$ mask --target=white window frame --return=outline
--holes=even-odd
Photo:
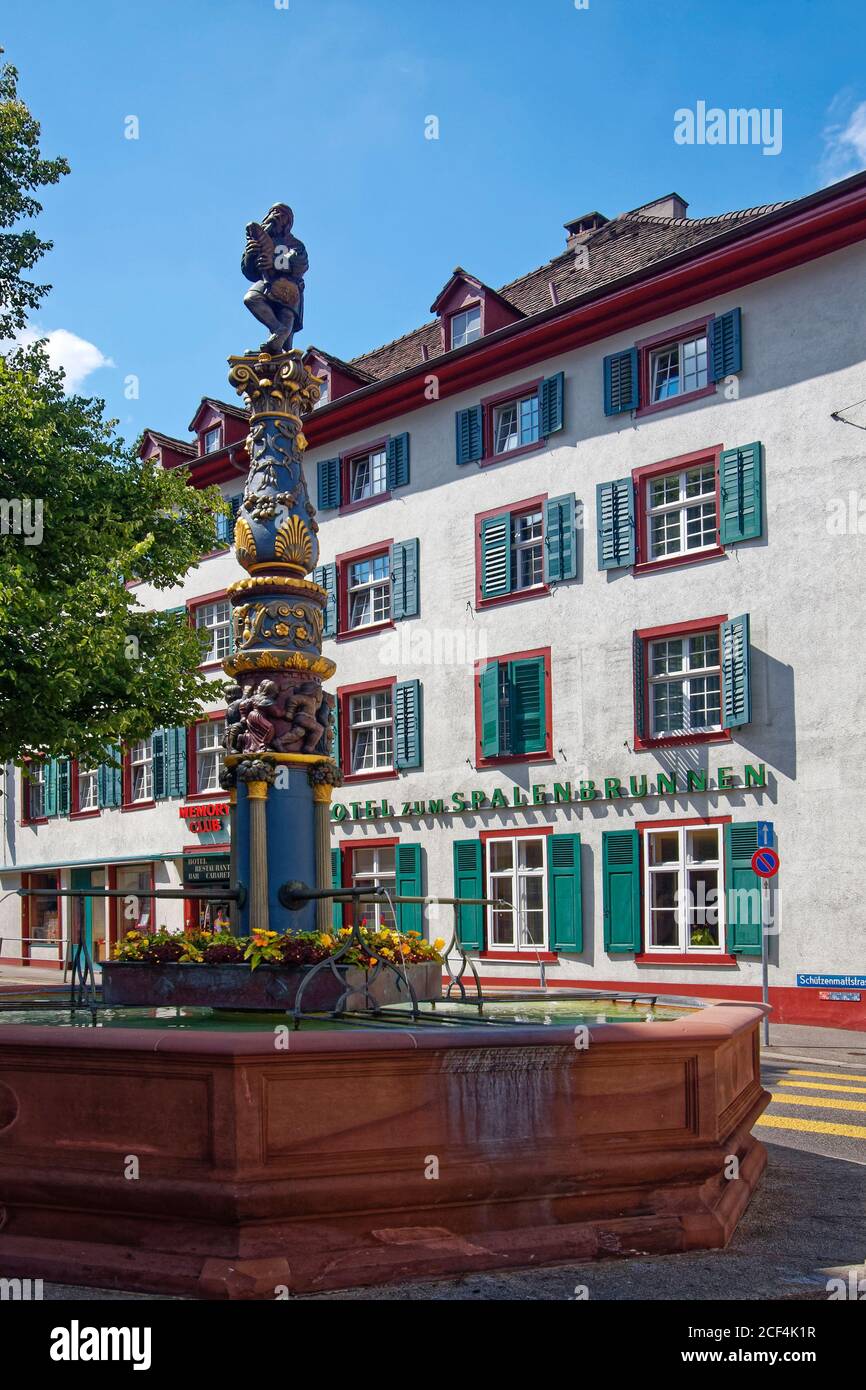
[[[79,766],[77,776],[78,798],[77,811],[82,812],[97,809],[99,805],[98,788],[98,769],[83,768]]]
[[[644,910],[644,949],[648,954],[665,955],[703,954],[710,956],[726,954],[726,895],[724,877],[724,826],[720,824],[709,825],[696,821],[677,827],[660,827],[656,830],[648,828],[643,835],[644,881],[643,888]],[[715,869],[717,873],[717,898],[715,903],[704,905],[717,914],[716,928],[718,935],[718,945],[692,945],[689,940],[688,923],[689,902],[687,893],[683,894],[683,885],[688,883],[688,873],[689,869]],[[676,891],[677,941],[674,945],[654,945],[652,939],[652,877],[656,874],[675,871],[678,876],[678,887]],[[687,833],[698,831],[715,831],[717,842],[717,858],[710,860],[686,862]],[[678,835],[678,860],[651,865],[650,842],[651,836],[666,835]]]
[[[530,510],[513,513],[511,517],[512,583],[512,592],[526,592],[531,589],[543,586],[544,582],[544,507],[540,506]],[[532,578],[528,583],[521,583],[521,558],[529,552],[533,552],[532,567],[534,573],[537,569],[538,578]],[[532,521],[532,534],[528,537],[520,535],[521,524]]]
[[[384,494],[388,492],[387,473],[387,452],[385,446],[350,456],[348,469],[349,479],[349,503],[359,503]],[[359,474],[362,479],[359,487],[358,478]],[[362,469],[367,470],[362,475]]]
[[[475,304],[460,312],[453,314],[450,319],[450,348],[455,349],[476,341],[482,337],[481,304]]]
[[[676,557],[697,555],[717,546],[719,525],[717,498],[717,467],[714,459],[685,468],[657,474],[646,480],[646,552],[649,560],[653,561]],[[702,510],[710,504],[712,509],[712,538],[696,546],[688,545],[688,513],[698,508]],[[664,541],[664,549],[655,550],[653,535],[653,520],[661,516],[677,519],[676,548],[667,548],[667,537]],[[653,505],[653,488],[660,483],[666,483],[677,478],[677,498]],[[688,497],[689,477],[696,474],[703,480],[710,472],[712,476],[712,489]],[[705,530],[702,516],[700,531]]]
[[[649,720],[652,738],[685,738],[697,734],[722,732],[723,696],[721,658],[721,634],[718,628],[711,627],[706,629],[679,635],[674,633],[667,636],[651,639],[647,642],[646,663],[646,678],[648,686]],[[684,659],[688,658],[690,642],[697,638],[705,638],[712,635],[717,638],[718,660],[716,664],[699,667],[683,667],[681,672],[671,671],[657,674],[653,671],[655,650],[663,644],[680,641],[684,644]],[[690,703],[692,692],[692,681],[707,680],[718,676],[719,698],[719,719],[717,723],[692,725],[690,717]],[[657,728],[654,690],[661,685],[681,685],[682,691],[684,721],[681,729]]]
[[[221,790],[219,777],[223,762],[224,752],[222,741],[225,729],[225,718],[198,721],[195,726],[195,740],[194,747],[196,763],[195,768],[195,784],[197,792],[212,792]],[[215,730],[216,739],[205,744],[201,743],[201,734],[205,729],[209,735]],[[207,781],[203,776],[203,767],[210,769]]]
[[[692,394],[710,385],[708,328],[674,341],[660,345],[650,350],[650,404],[659,404]],[[677,372],[678,390],[660,395],[657,394],[662,359],[670,356],[675,350],[677,354]],[[693,355],[698,363],[703,356],[703,368],[697,367],[693,372],[688,359]],[[687,373],[695,376],[695,384],[685,387]]]
[[[46,767],[44,763],[30,763],[28,769],[29,773],[28,792],[28,818],[32,820],[45,819]]]
[[[153,755],[152,736],[145,739],[135,740],[128,746],[130,805],[153,800]],[[137,776],[139,781],[138,794],[136,794],[136,784]]]
[[[492,409],[492,456],[497,458],[519,449],[528,447],[541,441],[540,416],[540,404],[537,390],[495,404]],[[500,442],[500,437],[504,413],[514,411],[514,426],[510,428],[504,442]]]
[[[516,835],[492,837],[485,846],[486,897],[495,898],[501,896],[496,881],[510,875],[508,870],[494,870],[492,866],[493,857],[492,846],[507,843],[512,846],[512,864],[510,872],[512,891],[512,902],[518,909],[516,913],[500,909],[501,914],[514,923],[513,939],[509,944],[494,941],[494,920],[498,910],[491,906],[489,910],[487,949],[496,952],[532,953],[549,951],[548,886],[548,852],[546,835]],[[525,892],[521,883],[528,878],[540,878],[542,890],[542,942],[536,945],[524,939]],[[542,860],[540,869],[521,870],[519,863],[519,845],[530,842],[541,842]]]
[[[348,727],[350,750],[350,765],[353,774],[366,774],[394,771],[394,763],[393,687],[388,685],[349,695]],[[368,731],[372,733],[373,762],[358,766],[356,748],[357,735]],[[370,700],[370,717],[359,718],[358,703]],[[378,713],[377,697],[387,696],[387,713]]]
[[[221,661],[231,652],[231,608],[227,598],[198,604],[194,610],[194,620],[196,629],[207,629],[210,635],[210,643],[208,651],[203,655],[201,664],[206,665]]]
[[[373,844],[351,846],[352,886],[376,886],[383,885],[390,890],[392,898],[396,892],[396,859],[397,845],[379,845]],[[367,919],[368,925],[378,930],[383,927],[394,929],[396,925],[388,903],[386,899],[381,903],[363,903],[360,909],[361,917]],[[371,855],[372,863],[369,871],[356,874],[356,867],[359,855]],[[391,855],[394,866],[390,869],[382,867],[382,855]]]
[[[354,560],[346,560],[346,611],[347,630],[356,631],[390,621],[392,614],[391,603],[392,585],[390,567],[390,552],[386,550],[362,556]],[[354,574],[356,566],[367,564],[372,565],[384,558],[386,574],[363,580],[355,581]],[[368,596],[368,617],[362,621],[353,621],[357,600],[360,604],[363,600]]]
[[[222,447],[222,442],[223,428],[221,424],[216,424],[209,427],[202,433],[202,452],[204,456],[215,451]],[[216,442],[213,446],[209,446],[208,441],[210,437],[216,433]]]

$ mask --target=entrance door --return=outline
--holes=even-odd
[[[71,899],[72,908],[68,917],[67,960],[71,960],[74,949],[78,939],[78,926],[80,919],[80,899]],[[86,896],[83,900],[84,910],[85,937],[89,958],[93,960],[93,900]],[[71,870],[71,889],[85,889],[92,887],[92,872],[90,868],[76,868]]]

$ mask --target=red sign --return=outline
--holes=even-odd
[[[222,830],[223,825],[222,818],[229,815],[229,804],[221,802],[179,807],[178,815],[187,821],[191,832],[198,834]]]
[[[770,847],[764,847],[757,850],[751,858],[751,867],[755,874],[762,878],[768,879],[773,877],[779,872],[780,860],[778,852]]]

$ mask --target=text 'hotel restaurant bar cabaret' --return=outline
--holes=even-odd
[[[325,651],[338,656],[337,745],[344,781],[332,800],[332,870],[336,883],[382,884],[398,893],[499,898],[514,908],[462,908],[461,934],[485,982],[587,986],[756,999],[761,987],[761,888],[751,863],[766,821],[782,862],[770,895],[770,995],[777,1020],[866,1028],[866,913],[862,895],[866,560],[866,174],[793,202],[692,219],[677,193],[611,219],[593,211],[566,224],[566,240],[549,262],[496,289],[458,266],[436,296],[426,324],[349,362],[311,345],[304,360],[326,385],[305,427],[307,481],[317,509],[322,560],[314,578],[328,590]],[[220,783],[225,706],[213,706],[189,729],[163,729],[121,751],[122,770],[59,760],[9,786],[4,801],[0,963],[62,969],[68,954],[72,906],[59,887],[127,888],[130,900],[86,899],[86,929],[97,965],[129,927],[221,922],[228,914],[213,900],[155,901],[153,886],[228,885],[228,807]],[[190,420],[190,441],[147,430],[141,451],[238,503],[247,469],[245,411],[205,397]],[[226,589],[240,577],[228,520],[219,546],[174,590],[138,589],[142,605],[180,610],[210,637],[207,664],[216,674],[235,644]],[[430,937],[450,936],[450,909],[402,907]]]

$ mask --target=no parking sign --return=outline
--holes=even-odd
[[[777,851],[771,847],[766,846],[756,850],[751,859],[751,867],[755,874],[764,879],[772,878],[778,873],[780,864],[780,857]]]

